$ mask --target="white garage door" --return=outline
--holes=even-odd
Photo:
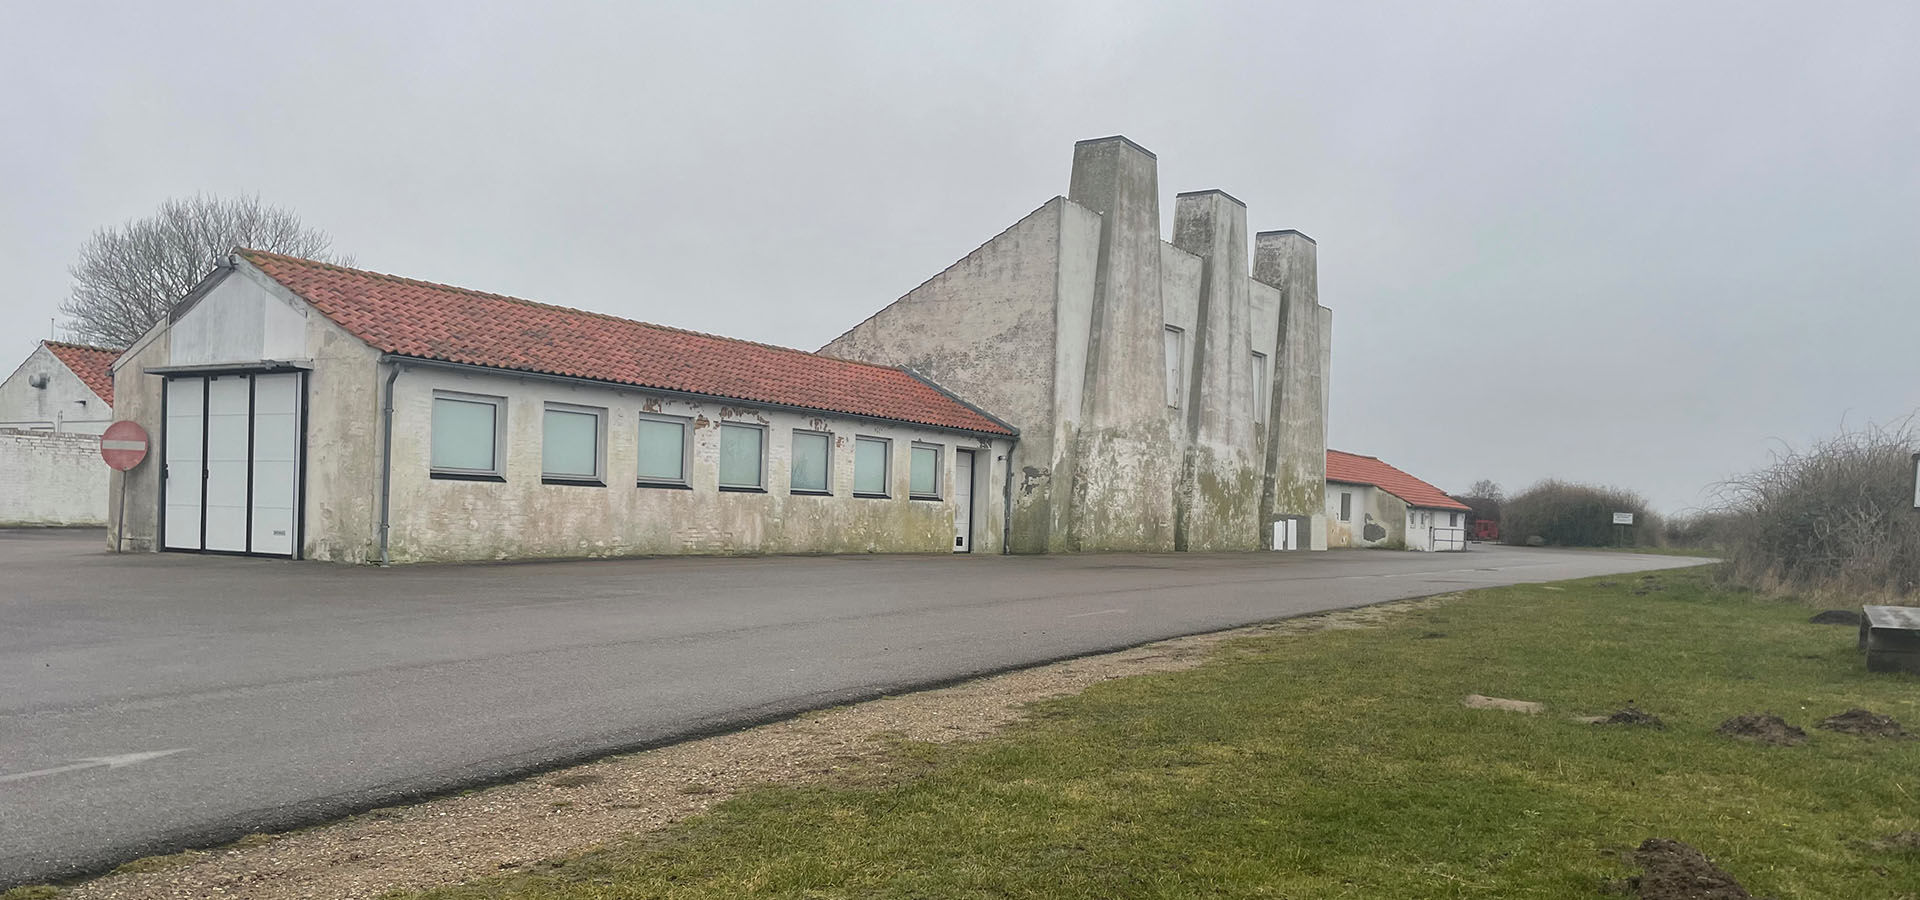
[[[297,547],[297,508],[302,425],[300,418],[301,373],[277,373],[176,377],[167,383],[165,514],[165,548],[292,557]]]

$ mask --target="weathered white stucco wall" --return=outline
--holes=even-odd
[[[107,522],[109,470],[99,455],[98,438],[94,435],[0,429],[0,526],[39,525],[101,525]]]
[[[634,390],[423,367],[405,370],[396,383],[391,552],[395,562],[652,554],[950,552],[955,538],[954,449],[975,449],[974,553],[999,553],[1002,498],[1008,442],[920,427],[665,397]],[[505,483],[434,479],[430,467],[431,400],[436,389],[506,399]],[[605,410],[605,486],[542,484],[541,445],[543,410],[550,401]],[[642,412],[681,417],[693,423],[690,489],[637,486],[637,422]],[[763,492],[721,491],[718,486],[719,426],[728,421],[764,426],[765,474]],[[830,496],[790,494],[791,436],[794,429],[831,433]],[[891,496],[884,499],[853,496],[854,442],[857,435],[891,440]],[[917,442],[941,447],[941,500],[909,498],[910,447]]]
[[[98,396],[44,344],[40,344],[5,381],[0,381],[0,428],[52,428],[57,424],[60,430],[88,434],[99,434],[113,419],[113,409]],[[44,376],[47,385],[39,389],[31,385],[37,376]]]
[[[1407,545],[1408,505],[1387,491],[1368,485],[1349,484],[1328,481],[1324,488],[1327,541],[1329,547],[1405,549]],[[1352,494],[1350,520],[1340,520],[1340,496],[1343,492]]]

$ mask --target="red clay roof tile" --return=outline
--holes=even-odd
[[[1330,449],[1326,452],[1326,481],[1375,486],[1384,490],[1415,507],[1471,511],[1470,507],[1453,499],[1438,488],[1374,457],[1357,455]]]
[[[86,386],[110,406],[113,402],[113,381],[109,366],[125,351],[86,345],[47,340],[42,342],[58,359],[78,376]]]
[[[902,369],[843,360],[797,350],[656,325],[600,314],[254,250],[242,250],[239,255],[367,344],[387,354],[570,377],[993,434],[1012,434],[1006,427]]]

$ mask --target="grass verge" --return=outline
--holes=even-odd
[[[1001,737],[970,745],[906,745],[902,778],[751,790],[674,829],[492,879],[407,896],[438,899],[788,896],[855,897],[1577,897],[1628,874],[1627,852],[1650,836],[1697,845],[1761,896],[1903,898],[1920,892],[1920,852],[1875,848],[1875,839],[1920,825],[1920,741],[1865,739],[1810,729],[1819,718],[1859,705],[1916,724],[1920,679],[1864,672],[1849,629],[1808,625],[1805,607],[1717,589],[1700,569],[1658,574],[1483,591],[1374,629],[1246,639],[1228,645],[1198,670],[1109,681],[1074,697],[1048,702]],[[1719,721],[1749,711],[1772,711],[1811,731],[1801,747],[1751,745],[1713,733]],[[1609,712],[1631,701],[1666,720],[1665,730],[1579,724],[1568,716]],[[1545,702],[1550,712],[1536,716],[1462,707],[1468,692]]]

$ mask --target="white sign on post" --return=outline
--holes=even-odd
[[[1630,525],[1634,524],[1634,514],[1630,512],[1614,512],[1612,518],[1613,525]]]

